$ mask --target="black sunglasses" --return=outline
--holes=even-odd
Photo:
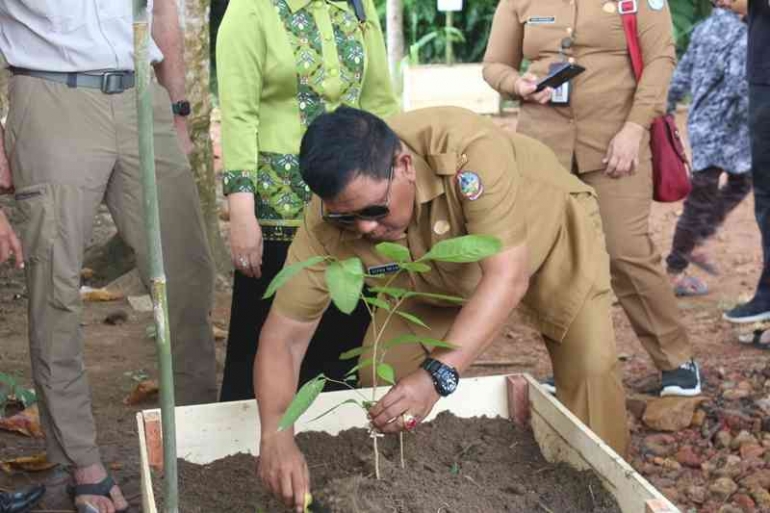
[[[370,221],[378,221],[386,217],[390,214],[389,204],[390,200],[391,185],[393,180],[395,163],[393,163],[390,168],[388,178],[388,182],[385,199],[382,203],[368,206],[354,212],[344,213],[339,213],[325,212],[323,202],[321,202],[321,214],[323,219],[328,222],[345,225],[353,225],[357,220]]]

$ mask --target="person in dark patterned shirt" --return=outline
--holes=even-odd
[[[666,259],[668,271],[676,294],[680,296],[702,295],[708,292],[708,285],[695,275],[687,274],[686,269],[690,263],[711,274],[719,272],[703,251],[696,249],[714,235],[727,216],[751,191],[751,158],[748,116],[748,84],[746,73],[747,26],[741,15],[729,9],[715,8],[710,16],[695,28],[690,45],[674,73],[668,97],[669,111],[674,111],[677,102],[689,93],[692,97],[688,115],[688,134],[692,151],[693,176],[692,181],[693,189],[686,200],[674,234],[671,252]],[[720,176],[727,172],[727,182],[720,188]]]

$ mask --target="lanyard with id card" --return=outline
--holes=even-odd
[[[568,105],[570,98],[570,80],[566,80],[561,85],[554,87],[550,103],[554,105]],[[549,67],[549,75],[557,73],[565,68],[566,60],[565,51],[573,46],[574,41],[572,37],[566,37],[560,41],[560,46],[559,53],[562,61],[553,63]],[[581,68],[576,74],[581,72],[585,69]]]

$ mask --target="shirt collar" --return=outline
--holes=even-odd
[[[289,7],[292,13],[296,13],[298,10],[306,8],[310,4],[314,1],[320,1],[331,4],[344,9],[347,9],[348,2],[345,0],[337,0],[333,1],[329,0],[286,0]]]
[[[427,203],[444,193],[444,184],[442,179],[423,157],[412,152],[412,160],[416,175],[416,187],[415,202],[417,205]]]

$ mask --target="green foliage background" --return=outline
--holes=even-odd
[[[456,61],[461,62],[477,62],[482,59],[494,12],[499,0],[464,0],[463,11],[454,13],[453,25],[465,35],[466,43],[455,43],[453,47]],[[445,14],[437,11],[436,0],[402,0],[404,8],[404,31],[406,51],[423,36],[442,29],[445,25]],[[686,49],[693,26],[710,13],[711,7],[709,0],[669,0],[674,24],[674,32],[679,56]],[[444,58],[445,42],[444,37],[437,37],[420,48],[419,54],[421,63],[442,62]],[[228,0],[212,0],[211,9],[212,58],[215,47],[216,33]],[[375,0],[384,29],[385,27],[385,0]]]
[[[456,60],[460,62],[480,62],[483,56],[493,16],[499,0],[464,0],[463,11],[454,13],[453,25],[465,35],[466,43],[455,43],[453,47]],[[436,0],[403,0],[404,12],[404,32],[406,49],[427,34],[442,29],[445,24],[445,14],[437,11]],[[710,0],[669,0],[674,24],[674,31],[678,55],[682,54],[689,43],[690,34],[695,23],[707,16],[711,10]],[[434,63],[443,61],[445,42],[444,37],[437,37],[420,49],[420,63]],[[375,0],[379,11],[383,28],[385,27],[385,0]]]

